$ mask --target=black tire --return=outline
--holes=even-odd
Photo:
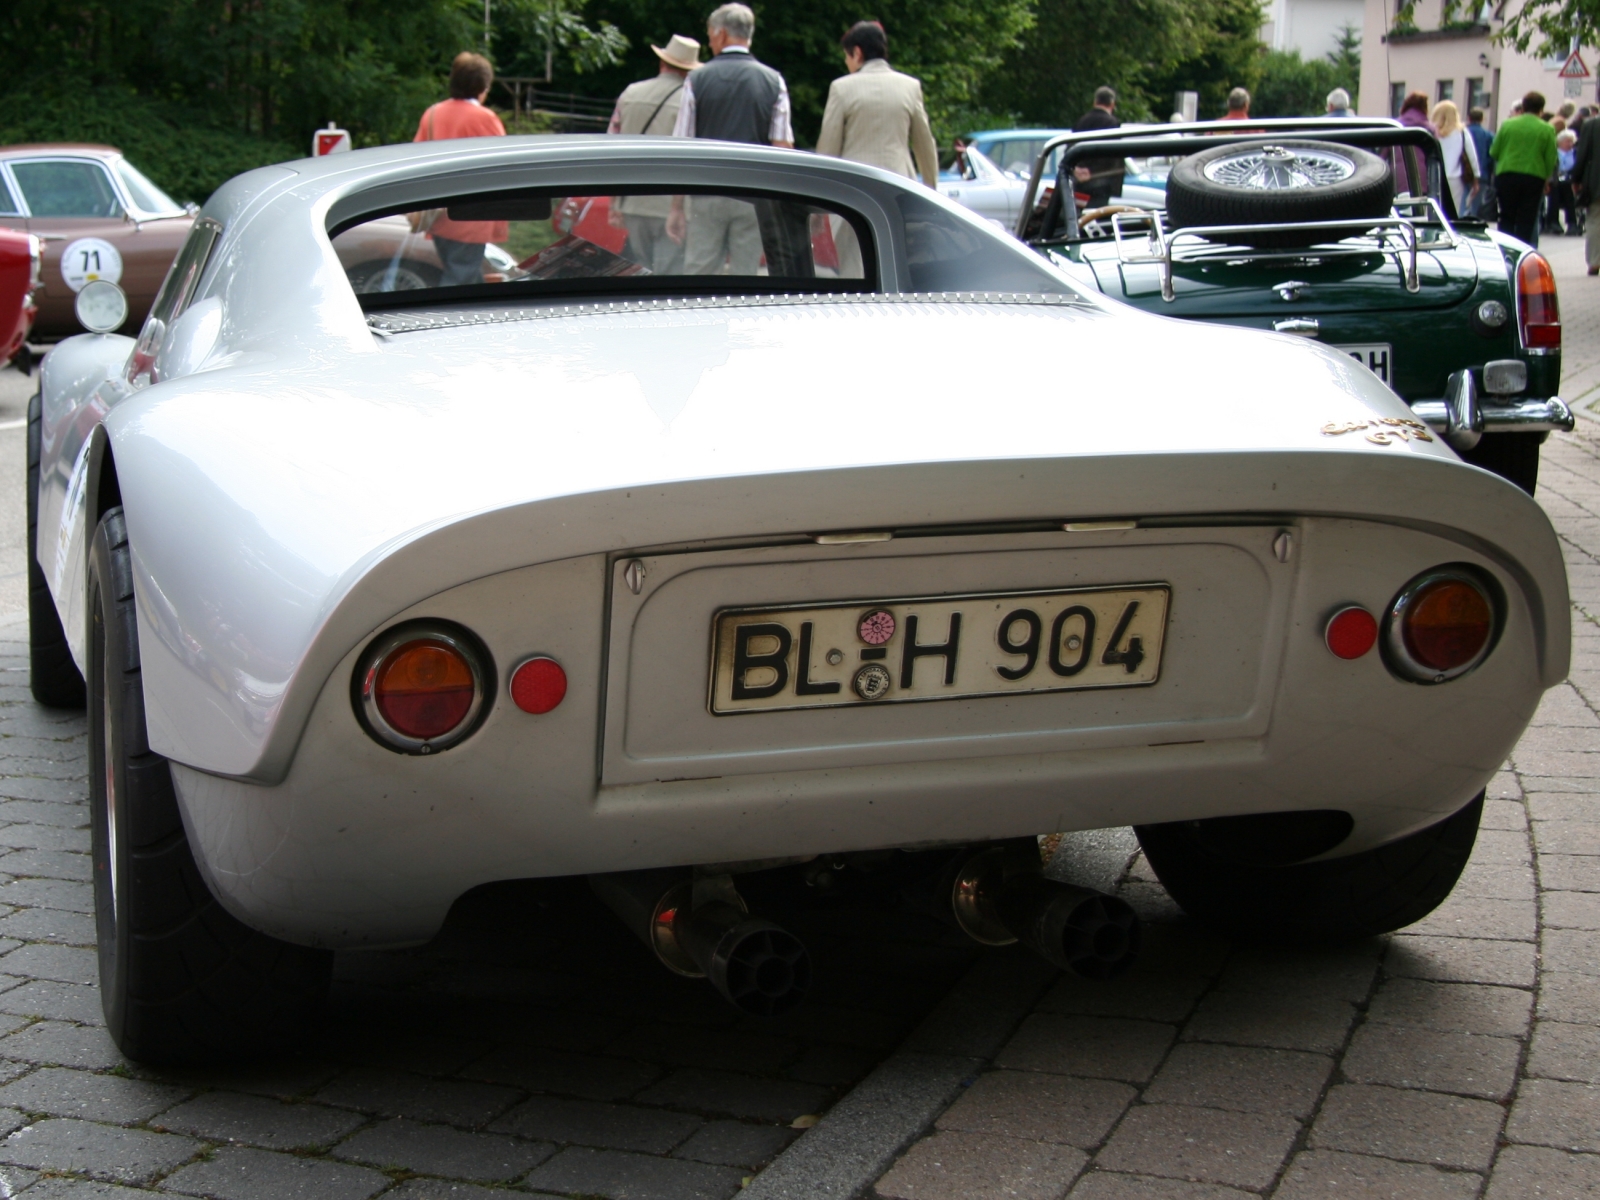
[[[1382,218],[1390,215],[1395,191],[1391,168],[1382,158],[1362,149],[1321,141],[1290,139],[1265,139],[1216,146],[1185,158],[1171,168],[1166,191],[1168,225],[1173,228],[1225,225],[1278,225],[1288,223]],[[1267,153],[1274,150],[1331,155],[1349,161],[1354,169],[1350,177],[1329,183],[1271,189],[1248,186],[1209,178],[1207,168],[1244,155]],[[1245,235],[1228,235],[1227,242],[1271,248],[1301,246],[1340,238],[1338,233],[1310,231],[1267,231]]]
[[[1136,827],[1147,860],[1172,898],[1191,916],[1237,940],[1269,944],[1350,941],[1397,929],[1420,920],[1444,901],[1455,885],[1472,851],[1484,801],[1482,792],[1460,811],[1436,824],[1392,843],[1345,857],[1271,867],[1246,865],[1211,848],[1206,837],[1206,820]]]
[[[29,628],[30,688],[35,701],[51,707],[81,709],[85,706],[85,682],[71,656],[63,629],[47,583],[36,557],[42,426],[42,397],[37,391],[30,400],[27,411],[26,455],[26,538]]]
[[[149,750],[147,738],[130,555],[121,507],[108,511],[95,533],[89,564],[89,722],[91,828],[101,997],[108,1032],[128,1058],[154,1065],[182,1065],[259,1056],[291,1045],[320,1006],[331,978],[332,952],[288,944],[250,929],[221,908],[200,875],[187,840],[167,760]]]
[[[354,292],[361,294],[383,290],[402,291],[438,287],[443,274],[439,268],[430,264],[413,260],[402,260],[395,265],[386,260],[355,265],[346,272]],[[392,288],[382,289],[381,283],[393,265],[395,277]]]
[[[1499,475],[1521,488],[1531,496],[1535,493],[1539,468],[1540,448],[1547,435],[1541,432],[1495,433],[1483,436],[1475,447],[1461,455],[1464,460]]]

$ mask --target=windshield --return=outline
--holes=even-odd
[[[536,191],[450,198],[438,208],[387,215],[361,222],[339,233],[332,241],[352,285],[367,308],[387,306],[383,297],[403,292],[449,290],[492,297],[501,287],[531,293],[705,291],[869,291],[877,277],[868,224],[859,216],[812,201],[751,193],[667,194],[638,190],[609,195],[559,196]]]
[[[181,215],[185,209],[125,160],[114,160],[113,168],[136,209],[143,213],[151,215]]]

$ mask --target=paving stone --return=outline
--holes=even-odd
[[[1492,899],[1464,896],[1452,896],[1441,906],[1421,921],[1407,927],[1407,933],[1450,937],[1532,941],[1536,938],[1535,906],[1525,901]]]
[[[1358,1029],[1341,1063],[1342,1073],[1353,1082],[1380,1084],[1403,1088],[1416,1088],[1498,1099],[1509,1096],[1514,1087],[1521,1050],[1518,1041],[1457,1032],[1444,1032],[1370,1023]]]
[[[1504,1136],[1508,1141],[1545,1145],[1568,1150],[1592,1152],[1600,1151],[1600,1088],[1587,1084],[1528,1078],[1520,1084]]]
[[[496,1131],[556,1142],[661,1154],[680,1144],[703,1123],[696,1117],[655,1109],[535,1095],[490,1126]]]
[[[637,1099],[645,1103],[675,1107],[713,1114],[786,1123],[802,1115],[818,1113],[827,1105],[829,1090],[817,1086],[785,1080],[764,1079],[715,1071],[683,1069],[639,1093]]]
[[[1539,864],[1539,873],[1542,886],[1548,889],[1590,892],[1600,892],[1600,858],[1541,854]],[[4,898],[4,889],[0,887],[0,901]]]
[[[776,1071],[795,1060],[799,1046],[792,1040],[726,1030],[713,1030],[640,1024],[606,1048],[610,1052],[624,1057],[647,1059],[669,1064],[763,1073]]]
[[[815,1045],[805,1049],[797,1060],[782,1072],[786,1077],[803,1082],[835,1087],[853,1083],[865,1076],[882,1056],[853,1047],[834,1045]]]
[[[45,778],[37,776],[17,775],[13,776],[0,776],[0,796],[19,801],[42,801],[54,806],[64,807],[81,803],[87,793],[86,783],[77,779],[66,780]],[[0,806],[0,816],[8,816],[11,805]]]
[[[0,958],[0,972],[85,985],[98,983],[98,964],[96,951],[77,947],[42,944],[27,944]]]
[[[1535,951],[1529,943],[1397,934],[1392,937],[1384,965],[1390,975],[1445,981],[1496,984],[1520,987],[1533,987],[1535,971]]]
[[[1275,1194],[1275,1200],[1330,1200],[1347,1197],[1371,1197],[1386,1200],[1470,1200],[1477,1195],[1482,1179],[1474,1174],[1443,1171],[1431,1166],[1330,1151],[1313,1151],[1297,1154]]]
[[[0,886],[0,904],[24,907],[43,907],[92,914],[94,910],[93,904],[92,885],[71,881],[31,878],[13,880]]]
[[[217,1091],[205,1093],[164,1113],[155,1124],[160,1128],[203,1137],[211,1140],[235,1142],[272,1149],[292,1149],[328,1145],[365,1122],[359,1114],[314,1104],[287,1104],[265,1097],[229,1092]]]
[[[102,1027],[81,1026],[55,1021],[40,1021],[0,1039],[0,1056],[46,1065],[72,1066],[93,1069],[109,1069],[123,1064],[125,1059]]]
[[[201,1144],[188,1138],[67,1119],[45,1119],[14,1132],[0,1144],[0,1161],[44,1171],[78,1173],[125,1183],[143,1183],[189,1159],[201,1149]]]
[[[777,1156],[797,1135],[794,1131],[783,1127],[725,1120],[706,1122],[681,1146],[671,1153],[675,1157],[713,1164],[754,1168],[765,1164]]]
[[[1109,1169],[1257,1189],[1266,1187],[1276,1176],[1298,1133],[1299,1126],[1289,1118],[1217,1111],[1167,1103],[1135,1106],[1097,1157],[1097,1165]]]
[[[1545,928],[1566,928],[1586,930],[1600,930],[1600,894],[1590,893],[1555,891],[1546,891],[1541,895],[1540,910],[1541,922]],[[3,932],[4,921],[0,921],[0,932]]]
[[[1171,1025],[1114,1018],[1074,1016],[1036,1012],[1025,1019],[1020,1029],[995,1059],[996,1066],[1087,1077],[1117,1079],[1139,1084],[1149,1080],[1176,1033]]]
[[[31,848],[65,850],[88,852],[91,845],[91,836],[88,828],[69,828],[60,826],[29,823],[20,823],[0,827],[0,846],[15,848]]]
[[[661,1076],[660,1067],[620,1059],[574,1054],[523,1046],[498,1050],[463,1069],[462,1074],[469,1078],[512,1085],[534,1091],[564,1094],[595,1100],[616,1100],[630,1096]]]
[[[1541,975],[1536,1011],[1539,1018],[1582,1024],[1600,1024],[1600,989],[1592,976],[1546,970]]]
[[[1451,894],[1458,896],[1473,896],[1497,899],[1530,901],[1536,898],[1534,871],[1523,867],[1501,867],[1488,864],[1469,863]]]
[[[1534,841],[1540,855],[1553,854],[1578,855],[1590,856],[1600,855],[1600,822],[1585,820],[1542,820],[1534,824]],[[0,870],[7,870],[6,859],[0,859]]]
[[[141,1122],[181,1101],[189,1093],[184,1089],[119,1076],[56,1068],[43,1068],[0,1088],[0,1104],[28,1112],[123,1124]]]
[[[95,921],[90,914],[51,909],[34,908],[17,910],[0,919],[0,936],[27,941],[44,941],[58,944],[91,947],[96,942]]]
[[[521,1093],[515,1089],[482,1083],[432,1078],[401,1072],[356,1068],[336,1078],[318,1093],[317,1098],[324,1103],[353,1108],[367,1113],[468,1127],[482,1127],[516,1103]],[[5,1008],[4,997],[0,995],[0,1009]]]
[[[1307,950],[1287,949],[1250,949],[1239,952],[1229,962],[1217,980],[1215,991],[1219,994],[1266,994],[1282,998],[1294,996],[1333,997],[1354,1003],[1366,1000],[1379,966],[1381,944],[1374,940],[1350,946]]]
[[[1498,1156],[1484,1200],[1527,1200],[1533,1196],[1541,1200],[1590,1200],[1600,1193],[1600,1156],[1571,1154],[1551,1149],[1529,1146],[1509,1146]]]
[[[29,1192],[29,1200],[149,1200],[152,1194],[147,1190],[129,1188],[116,1184],[64,1177],[44,1176],[14,1168],[0,1168],[8,1176],[13,1172],[23,1176],[38,1179]]]
[[[1367,1085],[1347,1084],[1334,1087],[1328,1094],[1312,1128],[1308,1144],[1315,1149],[1342,1150],[1360,1154],[1476,1170],[1486,1169],[1493,1154],[1505,1110],[1487,1101]]]
[[[1189,1181],[1182,1181],[1094,1170],[1083,1176],[1070,1193],[1070,1200],[1244,1200],[1253,1194],[1232,1188]]]
[[[81,795],[78,803],[47,802],[25,799],[11,799],[0,802],[0,821],[35,824],[55,825],[64,828],[77,828],[86,827],[88,823],[87,806],[81,803]]]
[[[532,1172],[523,1182],[524,1186],[541,1191],[646,1200],[726,1200],[741,1188],[742,1169],[623,1152],[573,1147],[562,1151]]]
[[[1545,970],[1566,971],[1593,976],[1600,975],[1600,932],[1579,930],[1547,929],[1542,934],[1540,947],[1542,964]]]
[[[389,1177],[364,1167],[241,1147],[224,1147],[208,1160],[186,1166],[164,1180],[160,1186],[169,1191],[226,1200],[365,1200],[390,1184]]]
[[[1596,1084],[1600,1084],[1600,1029],[1592,1026],[1540,1020],[1535,1026],[1526,1072],[1531,1076]]]
[[[1013,1137],[1029,1141],[1061,1143],[1087,1149],[1098,1146],[1135,1097],[1135,1090],[1123,1083],[1106,1080],[1073,1078],[1034,1072],[1000,1070],[982,1074],[936,1122],[937,1129]]]
[[[464,1131],[441,1125],[428,1125],[398,1118],[357,1134],[334,1149],[335,1156],[390,1169],[398,1168],[425,1174],[461,1178],[478,1182],[503,1182],[515,1179],[551,1156],[556,1147],[546,1143],[488,1133]]]
[[[1023,1200],[1057,1200],[1088,1161],[1082,1152],[1058,1144],[1021,1141],[996,1135],[944,1131],[915,1144],[876,1185],[876,1192],[887,1200],[977,1200],[990,1197]]]
[[[1184,1039],[1317,1052],[1333,1052],[1343,1045],[1357,1014],[1354,1005],[1337,997],[1297,994],[1282,996],[1265,993],[1230,992],[1208,994],[1184,1030]]]
[[[32,876],[69,880],[92,881],[92,863],[89,854],[38,848],[27,848],[0,855],[0,871],[15,877]]]
[[[1480,829],[1473,848],[1472,857],[1474,861],[1509,866],[1525,865],[1532,860],[1527,834]]]
[[[1528,1031],[1533,1000],[1532,993],[1518,989],[1467,984],[1453,984],[1401,978],[1388,980],[1380,988],[1368,1010],[1367,1021],[1416,1029],[1443,1032],[1457,1032],[1505,1037],[1521,1037]]]
[[[1284,1050],[1187,1043],[1176,1046],[1143,1096],[1147,1102],[1186,1104],[1232,1111],[1290,1115],[1303,1119],[1311,1112],[1332,1069],[1334,1060],[1320,1055]]]
[[[1481,820],[1481,828],[1515,831],[1526,831],[1528,824],[1528,812],[1520,800],[1490,799],[1485,802]]]
[[[157,1080],[191,1088],[269,1096],[284,1100],[308,1098],[338,1073],[338,1068],[321,1060],[296,1057],[285,1057],[259,1062],[204,1069],[154,1071],[142,1068],[142,1073]]]
[[[411,1178],[386,1195],[394,1200],[509,1200],[506,1189],[484,1187],[469,1183],[438,1179]],[[514,1197],[518,1193],[510,1193]]]
[[[1069,976],[1062,978],[1037,1005],[1037,1011],[1098,1016],[1108,1016],[1176,1023],[1188,1016],[1210,983],[1205,976],[1166,976],[1138,973],[1110,981],[1084,980]]]
[[[43,980],[35,980],[0,993],[0,1012],[39,1018],[66,1020],[80,1024],[99,1025],[104,1023],[99,987]]]

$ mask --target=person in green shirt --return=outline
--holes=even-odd
[[[1522,99],[1521,114],[1502,123],[1490,147],[1500,211],[1499,230],[1537,247],[1541,201],[1549,188],[1557,167],[1556,133],[1551,125],[1540,116],[1546,100],[1541,93],[1530,92]]]

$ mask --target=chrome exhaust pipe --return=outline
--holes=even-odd
[[[795,1008],[810,987],[812,972],[808,951],[798,939],[771,921],[750,915],[727,875],[694,879],[680,871],[669,869],[589,876],[590,887],[655,954],[664,965],[682,976],[707,979],[723,996],[743,1012],[759,1016],[776,1016]]]
[[[1083,978],[1107,981],[1125,972],[1134,962],[1142,939],[1138,916],[1124,901],[1091,889],[1047,879],[1039,870],[1036,850],[993,845],[956,862],[950,892],[950,906],[959,927],[975,940],[989,945],[1023,944],[1057,966]]]

